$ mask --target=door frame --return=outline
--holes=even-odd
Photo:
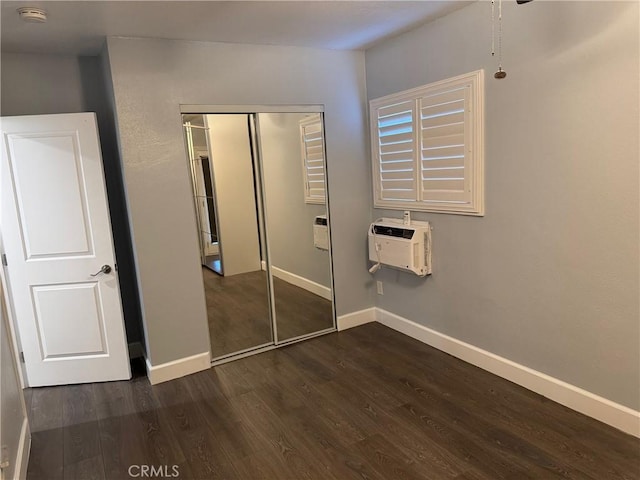
[[[0,288],[2,291],[2,299],[4,300],[7,312],[8,328],[10,342],[12,346],[14,360],[17,367],[20,385],[23,390],[28,387],[26,379],[26,371],[20,355],[21,349],[20,337],[18,333],[18,325],[16,321],[13,299],[9,282],[7,267],[4,263],[5,253],[3,242],[2,234],[0,231],[0,254],[2,257],[2,264],[0,270]]]
[[[12,299],[9,293],[9,286],[4,263],[0,269],[0,316],[5,317],[0,321],[4,321],[8,336],[8,343],[13,361],[13,367],[18,380],[18,385],[20,392],[20,401],[24,417],[23,418],[19,442],[16,452],[14,472],[14,478],[21,480],[26,479],[27,470],[31,447],[31,434],[27,408],[24,396],[25,382],[25,378],[24,365],[20,359],[18,338],[16,331],[15,317],[13,313],[13,304]],[[4,256],[4,250],[2,244],[2,238],[0,235],[0,251]],[[2,472],[0,472],[0,479],[4,479]]]

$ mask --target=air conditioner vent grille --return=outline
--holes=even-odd
[[[373,234],[400,238],[407,239],[411,239],[413,236],[415,231],[413,229],[409,229],[379,225],[373,225]]]

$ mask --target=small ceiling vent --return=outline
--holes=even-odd
[[[45,23],[47,20],[47,15],[46,11],[39,8],[31,7],[22,7],[17,10],[20,18],[26,22],[33,23]]]

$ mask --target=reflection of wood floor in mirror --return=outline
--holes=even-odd
[[[278,339],[281,341],[318,331],[327,329],[333,326],[332,306],[330,301],[306,290],[274,277],[274,285]]]
[[[220,276],[203,267],[203,273],[213,358],[272,342],[265,271],[258,271],[226,277]],[[331,303],[332,302],[274,277],[274,283],[277,323],[280,341],[332,327],[333,323]]]

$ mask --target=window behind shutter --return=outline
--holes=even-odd
[[[378,182],[377,189],[379,199],[411,201],[416,199],[416,188],[417,178],[414,158],[415,154],[415,137],[414,132],[415,102],[411,100],[392,104],[376,109],[376,115],[377,123],[376,127],[378,168],[377,177]]]
[[[304,177],[305,185],[305,203],[325,203],[326,194],[325,187],[325,164],[324,141],[322,117],[315,115],[307,119],[300,120],[300,127]]]

